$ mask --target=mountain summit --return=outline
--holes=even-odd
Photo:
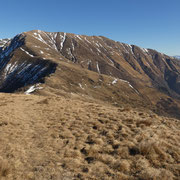
[[[156,50],[141,48],[135,45],[131,45],[114,41],[102,36],[93,36],[79,35],[61,32],[46,32],[38,30],[35,30],[19,34],[13,38],[0,40],[0,92],[20,92],[42,94],[56,94],[63,93],[71,95],[75,94],[92,98],[109,103],[115,104],[119,106],[122,104],[128,104],[135,107],[146,107],[171,114],[179,115],[177,110],[179,109],[178,102],[180,95],[180,62],[174,58],[158,52]]]

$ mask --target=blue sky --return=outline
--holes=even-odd
[[[0,21],[0,38],[12,37],[18,33],[35,29],[53,32],[66,32],[90,35],[102,35],[117,41],[124,42],[130,44],[135,44],[142,47],[155,49],[163,53],[170,55],[180,55],[180,0],[28,0],[0,0],[0,12],[1,16]]]

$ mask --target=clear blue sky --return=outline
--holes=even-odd
[[[12,37],[18,33],[35,29],[38,29],[53,32],[67,32],[90,35],[102,35],[117,41],[138,45],[142,47],[155,49],[169,55],[180,55],[180,0],[0,0],[0,12],[1,16],[0,21],[0,38]]]

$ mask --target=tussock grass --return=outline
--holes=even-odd
[[[0,175],[1,179],[26,179],[37,180],[51,179],[55,180],[64,179],[98,179],[147,180],[167,180],[172,179],[178,180],[180,173],[179,161],[180,157],[180,138],[179,121],[175,119],[171,118],[160,117],[152,113],[140,112],[130,109],[114,107],[105,104],[88,102],[84,102],[78,99],[69,99],[57,96],[51,97],[29,96],[13,95],[9,97],[3,95],[2,103],[9,101],[7,107],[0,106],[1,113],[0,119],[7,124],[0,126],[0,154],[2,158],[0,161]],[[16,103],[16,108],[13,107]]]
[[[0,178],[1,180],[7,178],[8,178],[8,176],[10,173],[10,167],[7,160],[4,160],[4,159],[0,157]]]

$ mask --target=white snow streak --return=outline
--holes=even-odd
[[[5,69],[5,76],[6,76],[12,72],[18,67],[17,62],[16,62],[13,64],[9,63],[9,65],[8,63]]]
[[[60,50],[64,49],[63,48],[64,43],[66,38],[66,33],[64,33],[64,36],[61,36],[61,42],[60,46],[61,44],[61,49]]]
[[[97,70],[100,75],[100,71],[98,61],[97,63]]]
[[[80,36],[79,35],[75,35],[75,37],[76,37],[81,40],[82,40]]]
[[[134,54],[132,50],[132,45],[126,44],[130,49],[131,53]]]
[[[138,95],[140,93],[130,84],[131,83],[125,80],[121,79],[120,78],[121,81],[127,83],[131,89],[132,88]]]
[[[74,45],[72,41],[72,49],[74,52],[75,47],[74,49]]]
[[[92,43],[88,40],[87,40],[86,36],[84,39],[90,44]]]
[[[79,84],[80,88],[83,89],[84,89],[81,84],[80,82]]]
[[[144,53],[148,53],[148,50],[145,48],[141,48],[141,49]]]
[[[25,50],[21,47],[20,48],[21,50],[31,57],[35,57],[29,53],[29,52]]]
[[[38,85],[34,85],[29,88],[25,93],[27,95],[29,95],[33,92],[38,89],[42,89],[43,88],[38,86],[39,84]]]

